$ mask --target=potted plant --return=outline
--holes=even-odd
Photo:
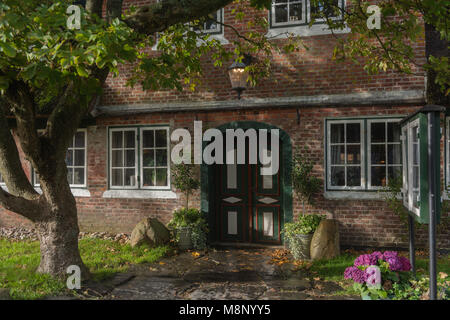
[[[172,171],[173,177],[173,185],[179,190],[184,193],[186,202],[185,207],[174,212],[174,216],[168,226],[175,230],[177,241],[181,249],[188,249],[192,248],[199,249],[206,247],[207,235],[207,224],[199,209],[189,208],[189,199],[193,192],[198,189],[200,184],[193,171],[194,167],[195,166],[182,163],[174,166]]]
[[[289,244],[289,248],[295,260],[310,260],[310,246],[312,237],[315,231],[319,225],[324,216],[313,214],[310,215],[299,215],[296,221],[285,224],[283,231],[283,233]]]
[[[305,155],[310,154],[308,148],[304,146],[303,151],[299,150],[295,155],[293,161],[292,176],[293,188],[296,196],[302,204],[302,212],[297,221],[293,223],[287,223],[284,228],[285,242],[287,247],[291,249],[296,259],[309,259],[310,245],[313,233],[317,229],[318,225],[323,218],[322,216],[314,215],[305,215],[305,204],[313,202],[313,195],[319,191],[321,183],[320,179],[312,175],[313,163]]]

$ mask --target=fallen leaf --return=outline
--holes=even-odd
[[[165,263],[161,261],[161,262],[158,263],[161,265],[165,265]]]
[[[200,255],[200,253],[198,252],[193,252],[191,253],[193,257],[199,257]]]
[[[444,279],[448,277],[448,274],[444,273],[445,272],[440,272],[439,275],[441,279]]]

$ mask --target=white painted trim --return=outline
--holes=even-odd
[[[273,27],[286,26],[286,28],[292,28],[293,23],[294,24],[301,24],[306,23],[306,15],[307,7],[306,3],[310,1],[307,0],[292,0],[296,2],[293,3],[302,3],[302,19],[300,20],[290,22],[290,21],[286,22],[282,22],[276,23],[275,20],[275,7],[278,5],[273,2],[272,0],[271,8],[269,14],[271,15],[269,18]],[[287,0],[286,2],[287,8],[287,17],[289,20],[289,4]]]
[[[324,197],[325,199],[334,200],[384,200],[384,198],[388,194],[384,192],[370,191],[325,191],[324,193]]]
[[[89,190],[87,189],[75,188],[71,188],[71,191],[74,197],[79,197],[86,198],[91,197],[91,194]],[[42,194],[42,189],[39,187],[34,187],[35,191],[39,193],[40,194]]]
[[[108,149],[109,147],[108,153],[109,159],[108,157],[109,173],[109,189],[138,189],[139,185],[137,180],[138,174],[138,147],[139,149],[138,140],[138,128],[134,127],[123,128],[123,127],[118,128],[108,127],[109,135],[108,133],[109,140]],[[122,132],[122,146],[121,150],[123,151],[122,160],[123,160],[122,167],[115,167],[116,169],[121,168],[123,172],[122,182],[124,182],[125,176],[125,168],[127,168],[124,163],[125,157],[125,150],[129,150],[124,148],[125,138],[123,132],[130,131],[135,132],[135,176],[136,180],[135,182],[135,186],[112,186],[112,172],[113,168],[112,163],[112,132]],[[115,148],[118,150],[120,148]]]
[[[412,128],[417,127],[419,132],[420,128],[420,124],[419,119],[417,119],[407,124],[407,143],[408,161],[407,161],[408,183],[407,194],[407,206],[409,210],[418,216],[420,215],[420,208],[413,207],[413,190],[412,185],[413,177],[412,162],[413,158],[412,137]],[[419,165],[420,163],[420,139],[423,137],[419,137],[418,141],[419,153]],[[419,167],[419,197],[421,197],[420,190],[420,164]],[[420,206],[420,202],[419,205]]]
[[[140,174],[139,185],[140,189],[147,190],[162,189],[166,189],[171,190],[171,181],[170,176],[171,178],[170,163],[171,163],[170,158],[171,154],[170,149],[170,134],[168,126],[156,126],[154,127],[140,127],[140,134],[139,147],[140,157],[139,161],[140,169],[139,167]],[[153,149],[151,149],[155,151],[154,157],[155,155],[155,168],[156,170],[156,150],[158,149],[156,146],[156,135],[155,130],[165,130],[167,135],[167,144],[166,148],[167,152],[167,178],[168,186],[143,186],[143,181],[144,177],[143,172],[144,168],[143,167],[143,131],[150,131],[150,130],[154,131],[154,145]]]
[[[372,166],[371,159],[371,148],[372,144],[371,139],[371,129],[372,123],[385,123],[385,139],[384,143],[374,143],[380,145],[384,144],[385,148],[385,154],[386,164],[384,165],[386,172],[386,181],[388,185],[389,179],[388,175],[389,171],[389,167],[401,167],[403,164],[397,165],[389,165],[388,160],[388,145],[401,145],[401,140],[397,143],[387,141],[388,137],[388,128],[387,123],[397,123],[402,119],[383,118],[385,119],[367,119],[367,148],[368,152],[367,159],[367,164],[368,184],[367,186],[368,190],[380,190],[384,188],[381,186],[372,186],[372,182],[371,169],[373,167],[377,167],[377,165]],[[379,168],[383,165],[378,165]]]
[[[119,198],[140,199],[177,199],[177,195],[175,192],[167,190],[112,190],[108,190],[103,193],[102,198]]]
[[[365,144],[364,125],[364,120],[341,120],[338,119],[334,120],[327,120],[327,139],[326,143],[327,149],[327,157],[326,161],[327,175],[327,186],[329,190],[364,190],[366,185],[365,168],[366,160],[364,148]],[[344,146],[348,145],[347,144],[346,139],[346,132],[347,128],[346,124],[350,124],[351,123],[360,123],[360,145],[361,161],[360,165],[361,169],[361,181],[360,186],[355,186],[351,187],[345,186],[344,187],[331,185],[331,124],[344,124]],[[353,165],[347,165],[347,152],[345,152],[346,157],[345,160],[344,168],[350,167]],[[345,175],[345,182],[347,185],[347,175]]]
[[[328,25],[319,24],[315,24],[310,27],[309,25],[294,26],[282,28],[272,28],[267,31],[266,37],[272,39],[284,39],[288,38],[293,35],[294,36],[306,37],[310,36],[327,35],[332,34],[332,32],[328,27]],[[351,32],[351,29],[347,27],[347,28],[340,30],[333,30],[333,33],[338,34],[345,34]]]

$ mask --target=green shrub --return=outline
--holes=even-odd
[[[297,217],[297,221],[286,223],[283,230],[284,235],[289,239],[291,239],[297,235],[301,234],[305,235],[314,233],[317,228],[322,220],[326,217],[322,215],[310,214],[312,215],[300,215]]]

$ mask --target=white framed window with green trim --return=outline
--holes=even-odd
[[[112,127],[108,128],[109,132],[108,150],[109,158],[109,189],[114,190],[170,190],[170,151],[169,126],[138,126],[132,127],[128,127]]]
[[[68,147],[66,155],[66,164],[68,172],[67,176],[70,187],[74,189],[82,189],[87,188],[87,129],[83,128],[84,129],[78,129],[76,133],[73,137]],[[32,179],[34,187],[39,187],[40,183],[38,174],[32,169]]]
[[[326,190],[335,191],[379,191],[389,185],[390,179],[402,177],[402,155],[399,122],[402,118],[389,118],[381,117],[379,118],[339,119],[326,119],[326,135],[325,139],[326,149]]]

